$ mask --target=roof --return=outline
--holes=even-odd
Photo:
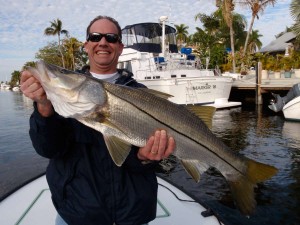
[[[259,52],[280,52],[285,51],[288,46],[291,45],[291,41],[297,36],[292,32],[287,32],[275,40],[273,41],[269,44],[261,49],[260,50]]]
[[[158,36],[162,36],[162,25],[158,23],[137,23],[139,24],[128,25],[124,28],[122,30],[122,34],[133,34],[138,35],[149,38],[150,39],[154,38]],[[171,34],[176,34],[176,29],[168,25],[165,25],[165,33],[166,35]]]

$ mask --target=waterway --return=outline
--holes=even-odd
[[[212,169],[206,172],[199,183],[195,183],[186,173],[179,163],[175,162],[176,166],[170,173],[159,173],[187,191],[213,210],[216,215],[220,217],[225,225],[253,225],[270,224],[293,225],[300,224],[300,123],[285,120],[282,114],[271,113],[266,107],[257,107],[253,104],[250,106],[244,103],[242,107],[217,111],[214,117],[212,130],[214,134],[224,141],[230,148],[252,159],[275,166],[280,171],[271,179],[258,185],[255,190],[257,203],[257,208],[255,214],[248,218],[240,214],[234,205],[231,193],[225,180],[218,172]],[[0,198],[8,193],[13,188],[17,187],[30,178],[44,172],[49,161],[37,155],[32,147],[28,132],[29,128],[29,118],[32,111],[32,102],[18,92],[0,90]]]

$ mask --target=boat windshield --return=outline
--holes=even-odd
[[[122,29],[122,41],[125,47],[129,47],[137,50],[142,52],[161,53],[162,51],[161,45],[162,39],[162,25],[158,23],[138,23],[140,24],[129,25]],[[168,51],[171,52],[178,52],[176,41],[176,29],[170,26],[165,25],[165,43],[167,43]]]

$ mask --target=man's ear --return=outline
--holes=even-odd
[[[85,42],[83,46],[83,50],[87,53],[88,53],[88,48],[86,48],[87,42]]]

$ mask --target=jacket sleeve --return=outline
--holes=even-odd
[[[38,154],[44,157],[49,158],[59,157],[63,155],[69,148],[69,143],[70,143],[69,139],[72,138],[72,132],[71,125],[68,119],[62,117],[56,113],[51,116],[46,118],[41,116],[37,109],[36,103],[34,103],[34,110],[30,118],[30,128],[29,132],[30,136],[33,146]]]
[[[137,155],[139,148],[140,147],[133,146],[130,153],[129,154],[124,163],[125,168],[131,172],[136,173],[147,173],[145,172],[153,173],[158,165],[159,162],[157,161],[153,161],[145,163],[139,159],[138,159]]]

